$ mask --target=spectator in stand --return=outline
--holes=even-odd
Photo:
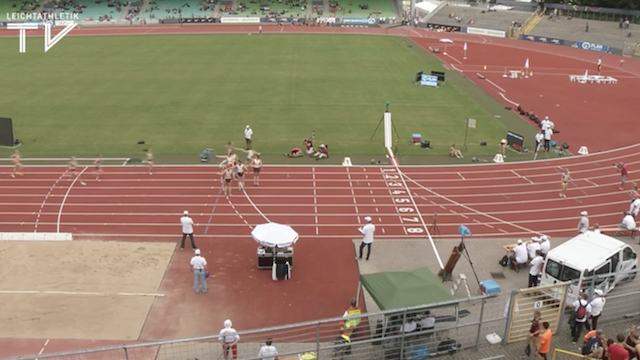
[[[582,329],[586,327],[587,320],[591,312],[591,306],[587,300],[587,295],[583,293],[578,300],[568,306],[574,310],[572,314],[572,326],[571,330],[573,343],[576,344],[581,335]]]
[[[605,350],[606,336],[602,330],[597,330],[596,335],[589,339],[587,343],[582,347],[582,355],[589,359],[602,359],[604,355]]]
[[[527,345],[524,351],[524,355],[519,356],[522,358],[525,357],[530,357],[532,345],[535,348],[537,344],[536,343],[537,339],[539,336],[541,328],[541,312],[535,309],[529,332],[527,336]]]
[[[596,289],[594,292],[595,298],[590,302],[591,308],[591,324],[590,329],[597,329],[597,324],[598,320],[602,313],[606,300],[604,297],[604,292],[600,289]]]
[[[624,344],[626,336],[622,334],[618,334],[616,337],[617,341],[609,345],[607,349],[607,353],[610,360],[630,360],[629,352],[625,349]]]
[[[543,322],[542,327],[543,327],[538,344],[537,349],[537,354],[538,352],[537,359],[540,360],[548,360],[547,355],[549,352],[552,339],[552,333],[550,329],[549,330],[550,324],[547,322]]]
[[[275,346],[272,345],[272,340],[271,338],[267,338],[265,344],[265,346],[262,346],[260,350],[258,355],[261,359],[262,360],[277,360],[278,358],[278,352]]]

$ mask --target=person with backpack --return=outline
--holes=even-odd
[[[580,299],[576,300],[574,303],[569,305],[570,308],[574,309],[574,311],[571,315],[571,320],[570,318],[572,340],[574,344],[576,344],[581,335],[582,329],[586,327],[587,320],[591,311],[591,306],[587,300],[587,295],[582,292]]]
[[[596,335],[587,341],[582,348],[582,355],[590,359],[602,359],[604,355],[605,349],[604,345],[607,341],[605,334],[602,330],[597,330]]]

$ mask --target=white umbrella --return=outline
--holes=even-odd
[[[276,247],[281,248],[290,246],[295,243],[296,243],[299,237],[297,232],[289,226],[276,223],[269,223],[265,224],[261,224],[256,226],[251,233],[254,240],[263,246],[270,247]]]
[[[449,44],[453,44],[453,42],[452,40],[447,38],[444,38],[439,40],[439,41],[445,43],[445,49],[443,53],[443,55],[447,55],[447,45]]]

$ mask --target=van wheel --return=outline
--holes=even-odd
[[[628,277],[629,281],[633,281],[636,277],[637,273],[637,269],[635,266],[632,268],[632,272]]]

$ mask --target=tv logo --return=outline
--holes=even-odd
[[[44,51],[46,52],[54,46],[72,30],[77,26],[77,23],[67,23],[64,29],[53,38],[51,36],[51,29],[52,25],[49,21],[44,24]],[[39,26],[37,23],[7,23],[7,29],[12,30],[19,30],[19,53],[26,53],[26,30],[37,30]]]

